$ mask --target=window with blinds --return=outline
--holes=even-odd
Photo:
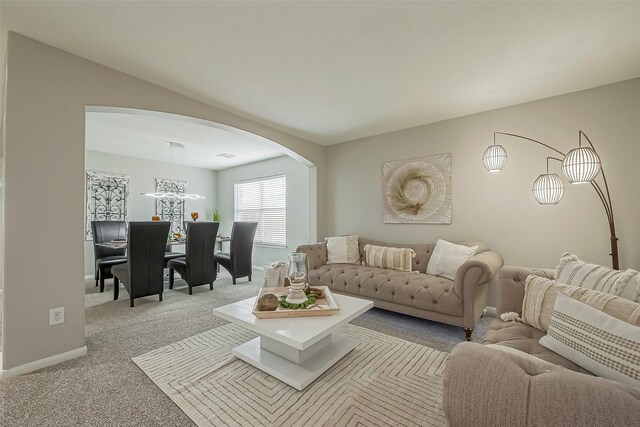
[[[258,226],[254,242],[264,244],[286,246],[286,175],[234,183],[234,221],[258,221]]]

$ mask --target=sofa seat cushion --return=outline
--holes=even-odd
[[[539,339],[547,333],[520,322],[505,322],[499,319],[494,319],[490,325],[490,327],[485,336],[483,344],[497,344],[516,349],[535,356],[545,361],[562,366],[573,371],[579,372],[591,375],[593,374],[565,358],[539,344]]]
[[[328,264],[310,271],[308,275],[309,284],[317,286],[327,286],[336,292],[394,303],[429,311],[455,316],[462,316],[463,312],[462,301],[454,290],[455,283],[450,279],[413,272],[408,272],[365,266],[359,266],[348,264]]]

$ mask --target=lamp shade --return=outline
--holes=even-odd
[[[532,188],[532,192],[535,199],[542,205],[554,205],[558,203],[563,196],[564,186],[560,177],[556,174],[541,174],[534,182]]]
[[[580,147],[571,150],[565,157],[562,164],[562,169],[563,173],[569,182],[573,184],[589,183],[597,176],[600,171],[601,163],[598,155],[591,147]]]
[[[486,169],[490,172],[497,172],[501,170],[504,166],[507,160],[507,154],[505,149],[500,145],[495,145],[495,144],[488,147],[485,151],[483,155],[483,162]]]

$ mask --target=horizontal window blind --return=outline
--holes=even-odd
[[[258,221],[255,243],[279,245],[286,245],[286,175],[234,183],[234,221]]]

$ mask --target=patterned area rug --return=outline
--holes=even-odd
[[[361,344],[303,391],[299,391],[287,385],[231,355],[232,348],[255,337],[255,334],[232,324],[222,326],[150,352],[132,359],[198,426],[442,426],[447,425],[442,408],[442,374],[447,353],[353,325],[347,325],[339,331],[359,339]]]

